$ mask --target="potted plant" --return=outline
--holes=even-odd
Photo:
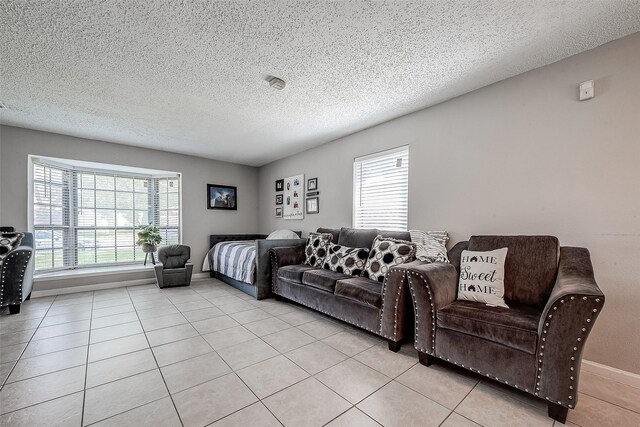
[[[157,246],[163,240],[159,232],[159,228],[153,225],[149,224],[149,225],[140,226],[140,230],[137,234],[138,237],[137,244],[142,247],[143,253],[153,253],[157,250]]]

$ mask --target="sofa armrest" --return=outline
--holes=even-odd
[[[380,333],[383,337],[395,342],[399,343],[411,337],[413,333],[414,317],[412,301],[408,283],[407,275],[408,269],[416,262],[411,262],[392,267],[386,275],[383,285],[382,292],[382,303],[380,317]]]
[[[418,351],[431,355],[435,355],[436,312],[456,299],[457,293],[458,274],[455,267],[448,263],[427,263],[420,261],[414,261],[408,269],[408,281],[414,304],[415,316],[415,346]]]
[[[604,304],[605,299],[594,278],[589,251],[585,248],[561,247],[557,279],[548,301],[543,311],[539,326],[539,337],[537,357],[538,371],[535,394],[556,404],[571,408],[575,407],[577,400],[578,383],[583,349],[587,338]]]
[[[33,260],[33,249],[29,246],[21,245],[9,252],[6,256],[2,265],[2,269],[0,272],[0,283],[3,289],[0,302],[1,306],[21,304],[31,292],[33,280],[34,261]]]
[[[256,299],[260,300],[271,296],[271,272],[270,253],[271,249],[278,247],[305,247],[306,239],[276,239],[272,240],[260,239],[256,241],[256,269],[255,273]]]
[[[277,291],[277,273],[279,268],[288,265],[295,265],[304,263],[305,259],[305,245],[299,246],[278,247],[270,249],[272,287],[272,291]]]

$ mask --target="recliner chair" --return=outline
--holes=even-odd
[[[550,236],[472,236],[468,242],[460,242],[449,251],[450,264],[414,262],[408,265],[408,279],[416,314],[416,346],[421,364],[429,366],[435,357],[532,394],[546,401],[550,417],[564,424],[569,409],[575,408],[578,398],[578,384],[582,355],[586,340],[604,304],[605,298],[595,281],[589,251],[584,248],[559,246],[558,238]],[[456,300],[462,250],[487,251],[508,247],[505,265],[505,300],[510,308],[490,307],[483,303]]]
[[[158,251],[158,258],[160,262],[154,268],[158,286],[159,288],[179,286],[189,286],[191,281],[192,272],[193,268],[193,264],[187,262],[190,258],[190,247],[185,245],[171,245],[162,247]]]

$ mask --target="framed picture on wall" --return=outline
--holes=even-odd
[[[305,176],[303,174],[289,177],[284,179],[284,188],[283,199],[284,203],[283,208],[283,218],[286,220],[302,220],[304,217],[304,196]]]
[[[283,191],[284,189],[284,179],[280,179],[275,181],[275,191],[278,192]]]
[[[317,197],[313,197],[311,198],[307,198],[306,201],[306,213],[309,214],[315,214],[319,213],[319,198]]]
[[[307,191],[313,191],[317,190],[318,186],[318,178],[316,177],[317,178],[312,178],[308,179],[307,186]]]
[[[237,210],[237,187],[231,186],[212,184],[207,184],[207,209],[233,210]]]
[[[275,217],[278,218],[282,218],[283,216],[283,208],[281,207],[276,207],[275,210]]]
[[[283,205],[283,196],[282,194],[278,194],[276,195],[275,204],[278,205]]]

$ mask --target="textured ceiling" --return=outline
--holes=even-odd
[[[558,60],[640,30],[640,1],[577,1],[503,0],[391,2],[253,2],[90,0],[3,0],[0,4],[0,100],[8,107],[0,111],[2,123],[83,137],[183,153],[253,165],[260,165]],[[270,88],[264,79],[271,75],[283,78],[288,84],[282,92]]]

